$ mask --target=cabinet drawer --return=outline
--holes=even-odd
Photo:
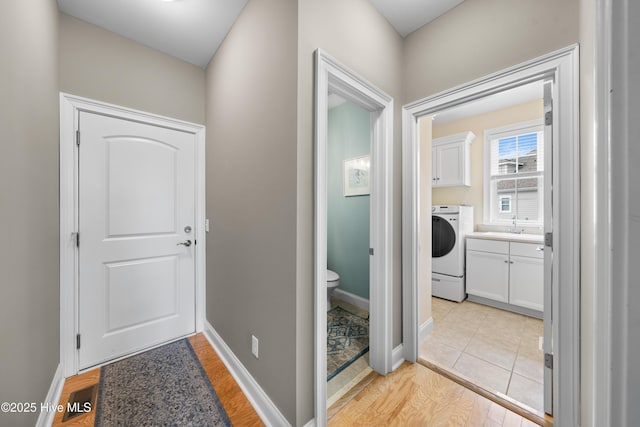
[[[509,242],[505,241],[491,240],[479,239],[471,238],[467,238],[467,250],[470,250],[487,252],[503,254],[509,254]]]
[[[544,244],[523,243],[517,242],[510,242],[510,251],[511,255],[522,256],[526,257],[539,258],[544,258]]]

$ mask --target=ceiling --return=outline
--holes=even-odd
[[[329,93],[328,100],[328,109],[331,109],[341,105],[347,102],[346,99],[345,99],[338,95],[334,93]]]
[[[463,2],[465,0],[369,0],[374,6],[391,24],[402,37],[406,36],[419,28],[432,21]]]
[[[249,0],[178,0],[174,1],[152,0],[57,0],[59,8],[62,12],[93,24],[203,68],[205,68]],[[465,0],[369,0],[375,7],[403,37],[443,14]]]
[[[181,0],[169,2],[161,0],[58,0],[59,9],[65,13],[103,28],[203,68],[207,66],[211,58],[222,42],[248,0]]]

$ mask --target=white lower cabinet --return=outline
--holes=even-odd
[[[543,311],[544,267],[544,259],[533,258],[511,255],[510,258],[510,269],[509,280],[510,286],[509,303],[515,305],[532,309],[534,310]]]
[[[466,261],[467,269],[467,277],[466,281],[467,293],[502,302],[509,303],[509,274],[508,255],[476,251],[467,251]]]
[[[466,265],[466,289],[468,294],[537,311],[543,311],[544,265],[542,246],[538,244],[467,238]]]

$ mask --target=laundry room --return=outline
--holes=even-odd
[[[551,197],[551,185],[544,165],[551,162],[552,125],[544,120],[553,94],[553,85],[542,79],[438,111],[420,119],[421,150],[431,153],[431,170],[427,174],[426,153],[421,156],[422,186],[430,177],[432,248],[430,274],[422,275],[421,290],[431,295],[431,323],[421,329],[420,357],[434,367],[461,381],[470,383],[494,397],[541,416],[552,417],[550,373],[545,371],[545,354],[551,347],[551,323],[545,321],[549,315],[551,292],[545,292],[545,279],[551,268],[551,255],[545,245],[545,234],[550,228],[551,212],[544,211]],[[422,223],[427,227],[428,216],[423,214]],[[426,200],[422,202],[423,209],[429,206]]]

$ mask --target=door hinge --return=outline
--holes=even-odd
[[[81,338],[80,334],[77,334],[76,337],[76,348],[79,349],[80,349],[81,342]]]
[[[374,254],[374,250],[373,248],[369,248],[369,255],[373,256]]]
[[[80,130],[77,130],[76,133],[76,145],[79,146],[80,144]]]
[[[76,232],[75,235],[76,243],[76,245],[79,249],[80,240],[80,236],[79,232]]]
[[[544,358],[544,363],[545,367],[549,369],[553,369],[553,354],[545,353]]]
[[[551,232],[547,232],[544,236],[545,246],[550,247],[552,247],[553,241],[553,235]]]
[[[547,111],[545,114],[545,125],[548,126],[552,125],[553,118],[552,111]]]

